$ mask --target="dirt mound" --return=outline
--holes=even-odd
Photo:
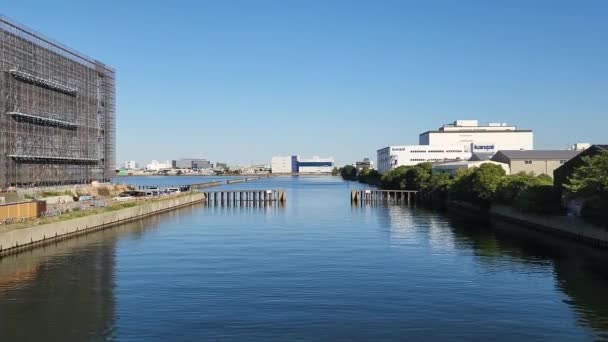
[[[73,191],[75,196],[91,196],[104,198],[117,196],[119,193],[130,190],[129,186],[125,184],[101,184],[97,186],[90,185],[80,186],[75,187]]]

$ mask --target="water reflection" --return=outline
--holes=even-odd
[[[61,341],[78,341],[95,340],[113,335],[115,306],[114,296],[115,280],[115,245],[120,238],[140,239],[146,231],[158,228],[159,224],[169,219],[178,220],[180,215],[190,213],[194,208],[184,208],[177,211],[142,219],[113,228],[74,238],[0,259],[0,341],[47,340],[51,337],[61,337]]]
[[[576,316],[576,320],[581,327],[593,329],[595,340],[608,340],[608,297],[603,294],[608,288],[608,255],[607,251],[503,222],[480,220],[470,217],[464,217],[452,214],[438,215],[435,211],[403,205],[375,203],[368,205],[352,205],[352,213],[359,215],[376,216],[380,227],[388,227],[386,234],[392,246],[426,246],[439,253],[457,250],[464,254],[473,253],[475,263],[486,273],[497,273],[505,271],[532,274],[536,273],[543,274],[549,272],[555,280],[553,285],[565,295],[563,302],[569,305]]]
[[[349,185],[333,178],[282,178],[270,181],[268,188],[288,188],[287,205],[196,205],[0,260],[0,341],[59,339],[67,341],[138,338],[142,339],[245,340],[321,340],[486,339],[490,340],[537,339],[608,339],[608,300],[603,294],[607,289],[606,252],[509,225],[484,222],[402,205],[349,206]],[[264,187],[253,183],[244,186]]]
[[[595,339],[608,339],[608,297],[604,295],[608,286],[608,275],[606,265],[608,261],[608,252],[600,249],[533,231],[511,224],[500,222],[477,221],[451,215],[446,217],[452,232],[456,239],[458,248],[468,250],[472,247],[481,264],[489,264],[487,268],[497,272],[501,264],[495,260],[508,257],[510,264],[514,264],[521,269],[525,268],[526,272],[534,271],[534,266],[552,266],[557,288],[561,290],[568,298],[565,302],[570,305],[577,316],[577,322],[584,327],[589,327],[597,332]]]
[[[113,275],[115,234],[100,232],[92,236],[63,241],[54,246],[45,247],[2,259],[0,265],[0,317],[2,341],[43,340],[50,336],[62,336],[65,341],[82,341],[107,335],[112,327],[114,309],[113,292],[114,284]],[[132,223],[131,226],[141,226],[143,223]],[[97,243],[101,240],[107,243]]]

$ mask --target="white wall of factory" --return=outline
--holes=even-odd
[[[379,174],[400,166],[410,166],[425,162],[437,162],[451,160],[466,160],[471,157],[471,153],[465,150],[464,146],[460,145],[401,145],[397,146],[389,146],[377,151],[377,165]]]
[[[451,124],[445,125],[434,131],[433,130],[425,132],[419,135],[419,144],[424,145],[463,145],[469,152],[495,152],[499,150],[533,150],[533,132],[530,130],[522,130],[514,126],[503,123],[490,123],[486,126],[480,126],[477,120],[458,120]]]
[[[125,168],[128,169],[137,169],[138,167],[136,161],[126,161],[125,164]]]
[[[291,173],[292,171],[292,157],[290,156],[273,156],[271,160],[271,169],[272,173]]]
[[[314,174],[323,173],[332,173],[334,166],[334,159],[330,157],[331,158],[321,158],[316,156],[310,159],[298,159],[298,165],[299,173],[316,173]]]
[[[419,135],[419,145],[412,145],[390,146],[377,151],[377,158],[378,171],[382,173],[402,165],[413,165],[424,162],[435,162],[461,160],[468,160],[474,152],[494,153],[500,150],[533,150],[533,134],[532,130],[519,129],[515,126],[504,123],[490,123],[486,125],[480,125],[478,120],[457,120],[452,123],[444,125],[436,130],[430,130]]]

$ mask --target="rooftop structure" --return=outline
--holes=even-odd
[[[83,183],[94,181],[107,181],[115,172],[115,70],[102,63],[75,51],[1,15],[0,17],[0,99],[0,188],[11,186],[32,186]]]
[[[494,154],[495,153],[479,152],[474,152],[469,159],[471,161],[486,161],[491,159]]]
[[[371,170],[372,169],[374,168],[374,162],[372,161],[368,158],[365,158],[361,161],[356,161],[353,165],[357,170],[361,170],[366,168]]]

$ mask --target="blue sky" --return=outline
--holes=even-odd
[[[390,144],[416,144],[420,133],[456,119],[508,122],[535,131],[535,148],[563,148],[577,141],[608,144],[608,1],[336,1],[328,0],[290,1],[66,1],[0,0],[0,12],[15,20],[117,69],[118,161],[201,157],[233,163],[268,162],[274,154],[331,155],[341,164],[365,157],[375,158],[375,150]]]

